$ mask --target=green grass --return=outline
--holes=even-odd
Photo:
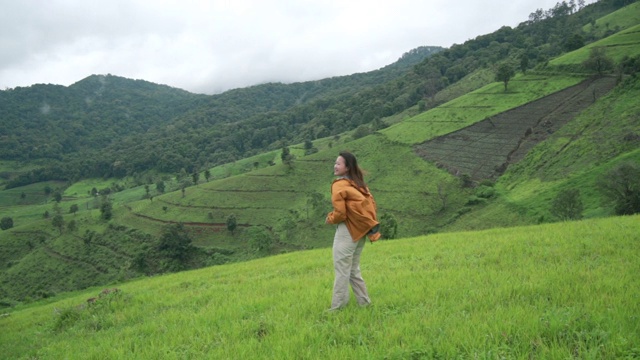
[[[605,54],[617,63],[625,56],[636,57],[640,55],[640,24],[625,30],[576,50],[554,59],[549,62],[551,66],[574,65],[579,65],[589,58],[591,48],[601,47],[605,49]]]
[[[546,95],[576,84],[585,79],[581,77],[563,76],[518,75],[510,81],[506,93],[502,83],[492,83],[446,103],[434,109],[428,111],[383,130],[381,132],[391,140],[410,145],[421,143],[425,141],[454,131],[515,107],[520,106],[540,98]]]
[[[636,25],[640,23],[640,3],[636,2],[600,18],[595,21],[595,27],[591,24],[585,25],[583,29],[586,33],[593,31],[600,36],[604,35],[607,31],[620,31]]]
[[[158,237],[164,225],[171,222],[185,221],[196,245],[228,254],[224,261],[241,261],[257,257],[304,249],[329,248],[333,230],[322,223],[330,205],[329,196],[333,162],[340,150],[351,150],[357,154],[379,206],[379,214],[392,214],[398,221],[398,237],[409,237],[439,231],[455,231],[524,225],[555,220],[549,214],[549,204],[560,189],[577,186],[585,203],[585,216],[589,218],[611,215],[611,207],[602,206],[594,187],[595,178],[624,158],[638,161],[637,142],[623,140],[640,132],[637,122],[639,90],[637,85],[625,83],[608,96],[599,100],[580,116],[537,147],[520,163],[510,167],[496,185],[497,197],[478,204],[469,205],[475,190],[460,188],[458,179],[417,156],[411,145],[461,128],[513,107],[524,104],[581,81],[579,77],[538,72],[513,78],[506,93],[499,82],[477,88],[490,79],[487,73],[472,74],[460,83],[439,95],[437,101],[455,98],[438,108],[410,117],[408,112],[398,118],[387,120],[395,125],[354,141],[350,133],[315,140],[314,145],[320,151],[306,157],[301,143],[289,146],[296,158],[291,169],[281,163],[280,149],[210,169],[212,177],[208,183],[201,172],[199,185],[187,187],[183,197],[178,180],[160,173],[167,186],[166,194],[158,194],[154,184],[150,184],[153,200],[144,199],[146,192],[139,179],[124,179],[119,182],[127,189],[108,195],[114,204],[114,217],[108,222],[100,219],[98,208],[100,200],[89,197],[90,188],[110,187],[114,180],[86,180],[68,187],[60,207],[66,222],[77,220],[78,230],[61,234],[43,214],[46,210],[53,215],[53,202],[44,203],[43,184],[0,191],[1,213],[13,217],[15,228],[0,232],[0,258],[3,271],[0,275],[0,302],[4,298],[22,302],[23,289],[42,289],[50,294],[95,284],[105,272],[85,271],[96,266],[113,266],[126,271],[136,253],[136,240],[130,243],[114,241],[91,256],[76,253],[87,249],[79,245],[86,230],[104,234],[111,227],[127,226],[118,236],[125,240],[131,228]],[[247,226],[258,226],[268,229],[276,242],[270,253],[256,254],[248,249]],[[319,209],[310,209],[306,199],[313,191],[325,196],[326,205]],[[224,224],[231,213],[236,216],[240,227],[233,233],[227,231]],[[73,203],[81,210],[75,216],[67,213]],[[445,189],[446,209],[439,190],[440,186]],[[293,229],[286,229],[292,219],[297,226]],[[457,97],[468,89],[478,89],[468,94]],[[107,271],[112,282],[119,277]],[[27,194],[26,202],[19,197],[23,191]]]
[[[6,359],[56,358],[117,359],[251,358],[260,359],[373,358],[377,359],[436,358],[461,358],[558,359],[575,358],[614,359],[639,357],[640,329],[640,260],[640,217],[631,216],[527,227],[443,234],[366,245],[361,265],[373,302],[370,308],[359,308],[354,304],[336,313],[328,313],[333,277],[330,249],[319,249],[147,279],[117,285],[119,292],[100,296],[101,287],[17,308],[1,317],[0,345]],[[92,306],[85,302],[89,297],[99,297]]]

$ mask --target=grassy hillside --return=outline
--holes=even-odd
[[[347,149],[357,154],[379,206],[379,214],[397,220],[399,237],[404,238],[438,232],[524,225],[556,221],[549,208],[554,197],[563,189],[578,188],[584,205],[583,217],[592,218],[612,215],[612,206],[603,203],[595,185],[600,176],[623,161],[640,162],[639,82],[635,76],[621,82],[616,89],[586,106],[585,110],[561,128],[553,131],[518,163],[509,167],[495,185],[490,180],[473,189],[435,163],[423,160],[415,151],[415,145],[470,126],[584,81],[590,74],[564,72],[554,65],[521,74],[512,79],[506,92],[502,83],[488,83],[491,77],[486,69],[470,75],[439,94],[433,101],[443,105],[421,113],[416,106],[383,122],[394,125],[365,136],[356,130],[312,141],[317,152],[307,156],[302,143],[288,147],[295,158],[289,165],[283,163],[279,149],[209,169],[211,176],[208,182],[201,171],[198,185],[184,185],[191,175],[185,173],[180,180],[174,175],[154,174],[152,182],[137,176],[120,179],[88,179],[71,185],[53,182],[34,184],[0,192],[3,216],[10,216],[15,223],[12,229],[0,232],[0,306],[4,307],[91,286],[177,270],[159,251],[159,240],[169,224],[183,223],[195,248],[192,257],[179,268],[210,266],[307,249],[326,248],[332,243],[333,229],[322,222],[329,207],[329,187],[333,178],[331,168],[339,150]],[[556,60],[570,68],[579,68],[580,58],[590,51],[585,48]],[[627,42],[629,35],[625,32],[606,39],[610,51],[634,48],[615,45]],[[251,245],[257,232],[270,240],[269,250],[259,250]],[[112,218],[105,219],[100,210],[106,199],[113,205]],[[234,216],[238,227],[230,232],[226,221]],[[51,200],[55,191],[63,192],[60,205]],[[161,178],[166,191],[160,192],[153,182]],[[106,198],[92,195],[93,188],[103,195],[110,191]],[[44,194],[47,186],[53,193]]]
[[[330,249],[319,249],[140,280],[107,288],[94,288],[18,308],[0,316],[0,346],[6,359],[58,358],[119,359],[249,358],[260,359],[372,358],[377,359],[465,358],[628,359],[640,357],[640,301],[640,246],[640,216],[632,216],[484,231],[441,234],[368,244],[363,254],[362,268],[374,305],[360,309],[353,301],[344,311],[328,313],[333,278]]]

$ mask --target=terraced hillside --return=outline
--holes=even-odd
[[[431,161],[457,175],[467,174],[476,180],[496,178],[504,172],[509,165],[520,160],[537,144],[559,129],[596,100],[610,91],[616,84],[616,77],[599,77],[586,80],[578,84],[524,105],[488,118],[482,121],[445,135],[427,141],[414,147],[416,153],[424,159]]]

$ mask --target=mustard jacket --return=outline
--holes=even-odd
[[[354,181],[346,178],[340,178],[333,181],[331,188],[331,198],[333,207],[333,211],[327,215],[327,222],[333,224],[337,224],[344,221],[354,242],[358,241],[368,233],[371,228],[378,224],[376,212],[377,208],[374,198],[368,188],[359,188]]]

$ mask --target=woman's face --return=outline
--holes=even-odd
[[[338,156],[335,162],[334,167],[334,175],[337,176],[343,176],[347,175],[348,171],[345,160],[342,156]]]

